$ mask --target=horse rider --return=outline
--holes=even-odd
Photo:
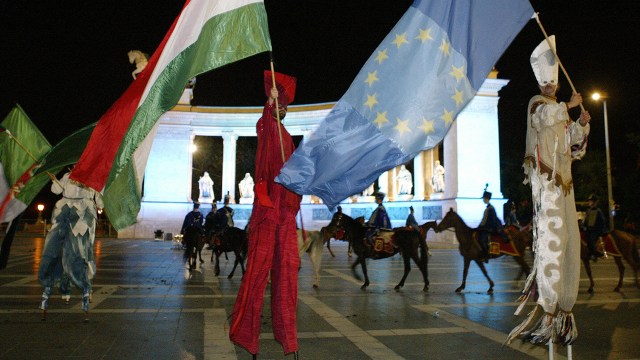
[[[483,202],[487,205],[484,211],[482,220],[478,227],[479,239],[482,251],[481,258],[486,264],[488,262],[489,254],[489,238],[491,234],[498,234],[502,228],[502,224],[497,216],[496,210],[490,202],[493,193],[486,191],[486,186],[483,195]]]
[[[234,210],[229,206],[230,198],[229,194],[226,194],[224,200],[224,206],[218,210],[217,209],[214,225],[214,230],[220,232],[226,230],[227,228],[234,227],[234,222],[233,218],[234,214]]]
[[[415,218],[414,214],[414,210],[413,206],[410,206],[410,213],[407,218],[405,226],[408,228],[412,228],[416,231],[420,232],[420,228],[418,223]]]
[[[193,210],[188,213],[185,217],[180,232],[183,236],[189,232],[187,232],[188,228],[194,227],[198,229],[200,233],[204,232],[203,222],[204,218],[203,214],[199,210],[200,205],[198,202],[194,202],[193,206]],[[186,243],[186,239],[184,239],[182,243]]]
[[[210,236],[213,234],[217,209],[217,205],[214,200],[212,204],[212,208],[210,212],[206,215],[204,224],[205,234],[209,239],[210,241]],[[210,242],[206,249],[211,250],[213,249],[213,248]]]
[[[373,239],[380,229],[391,229],[391,222],[385,208],[382,203],[386,194],[381,192],[374,193],[375,201],[378,206],[373,212],[368,221],[366,222],[365,226],[369,228],[366,235],[367,242],[371,245],[373,245]]]
[[[598,250],[596,246],[598,239],[607,233],[606,222],[605,217],[602,211],[598,206],[599,199],[597,195],[591,194],[588,199],[588,205],[589,207],[586,213],[584,224],[585,235],[588,247],[589,257],[595,261],[598,258],[604,256],[604,254]]]

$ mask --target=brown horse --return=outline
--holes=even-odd
[[[608,249],[608,255],[613,257],[616,263],[619,273],[619,282],[613,291],[619,292],[623,284],[623,280],[625,268],[622,261],[623,257],[634,272],[636,286],[640,287],[640,283],[638,280],[638,272],[640,269],[640,258],[638,254],[637,243],[637,238],[630,233],[618,230],[614,230],[608,234],[602,239],[609,244],[600,244],[604,249]],[[589,293],[593,293],[594,283],[590,262],[590,255],[587,246],[585,242],[581,242],[581,258],[590,282]]]
[[[352,257],[352,243],[346,235],[345,230],[334,225],[329,225],[322,228],[321,231],[323,239],[323,244],[326,243],[328,251],[332,257],[336,257],[330,247],[330,243],[332,239],[340,241],[347,241],[348,245],[348,257]]]
[[[480,258],[482,252],[481,247],[477,239],[478,235],[478,230],[467,226],[460,216],[452,209],[450,209],[440,223],[436,226],[435,231],[440,232],[452,228],[455,230],[455,234],[459,244],[459,250],[464,259],[463,283],[455,290],[458,293],[465,289],[468,272],[471,261],[475,261],[482,272],[489,282],[490,286],[487,292],[489,294],[493,293],[494,284]],[[523,274],[528,275],[531,269],[524,259],[525,250],[526,246],[531,244],[531,234],[527,231],[517,231],[504,229],[513,244],[515,251],[511,253],[505,253],[501,251],[496,254],[490,254],[490,258],[496,258],[506,254],[513,256],[514,260],[519,264],[521,269],[519,277]]]
[[[247,235],[245,230],[234,227],[229,227],[223,230],[212,232],[209,240],[212,247],[212,252],[211,261],[213,261],[215,255],[215,268],[214,273],[216,277],[220,274],[219,258],[222,253],[233,252],[234,252],[235,256],[234,266],[228,276],[228,280],[232,278],[238,265],[240,265],[244,276],[245,271],[244,260],[246,258],[248,247]]]
[[[183,246],[184,248],[183,261],[188,262],[189,270],[192,270],[196,268],[196,262],[199,256],[200,263],[204,262],[201,255],[201,252],[206,242],[206,240],[200,229],[194,226],[190,226],[185,229],[185,233],[183,237]]]
[[[365,281],[361,287],[364,291],[370,284],[367,272],[366,259],[371,258],[375,260],[389,257],[401,252],[404,260],[404,273],[402,279],[395,288],[396,291],[400,290],[403,286],[408,275],[411,270],[410,262],[411,258],[418,266],[423,276],[424,284],[423,291],[428,291],[429,284],[427,267],[428,259],[427,253],[428,249],[425,239],[421,236],[419,232],[405,228],[398,228],[393,230],[393,244],[387,242],[383,244],[383,240],[378,241],[377,237],[375,244],[369,244],[366,238],[367,229],[363,224],[363,218],[361,217],[354,219],[344,214],[335,217],[330,224],[339,228],[343,228],[347,239],[352,243],[353,249],[357,256],[356,261],[352,264],[351,269],[356,279],[361,280],[360,276],[355,271],[356,266],[360,264],[363,272]]]

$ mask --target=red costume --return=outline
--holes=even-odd
[[[230,340],[253,354],[257,354],[264,292],[271,273],[271,308],[273,332],[276,340],[282,344],[285,355],[298,350],[296,316],[299,257],[298,253],[295,216],[299,210],[301,197],[274,181],[283,165],[277,121],[274,116],[275,104],[267,102],[257,126],[257,134],[258,144],[256,158],[256,196],[249,225],[247,270],[238,293],[231,319]],[[286,160],[290,157],[295,148],[290,134],[281,126],[282,140]]]

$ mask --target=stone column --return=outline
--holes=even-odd
[[[414,200],[425,200],[425,180],[424,157],[424,152],[426,151],[421,151],[414,159],[413,163],[414,175],[413,173],[414,187]]]
[[[193,135],[189,128],[172,128],[160,126],[150,151],[144,176],[144,194],[143,201],[160,202],[191,202],[191,181],[192,155],[190,151]]]
[[[232,131],[224,131],[222,135],[223,139],[223,154],[222,177],[221,192],[220,199],[223,201],[228,192],[232,203],[235,203],[236,173],[236,152],[238,135]]]
[[[389,171],[385,172],[379,176],[378,183],[379,191],[384,193],[388,196],[390,196],[389,191]]]

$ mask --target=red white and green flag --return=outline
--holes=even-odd
[[[49,179],[45,174],[36,178],[33,174],[41,164],[40,160],[52,149],[50,144],[20,106],[16,105],[0,124],[0,223],[9,222],[25,210]]]
[[[256,54],[272,50],[263,0],[187,0],[183,9],[150,59],[147,65],[125,92],[100,119],[83,154],[71,174],[71,178],[104,193],[105,211],[114,227],[120,229],[135,223],[140,208],[142,180],[151,146],[157,130],[157,122],[161,115],[176,105],[188,80],[195,76]]]

